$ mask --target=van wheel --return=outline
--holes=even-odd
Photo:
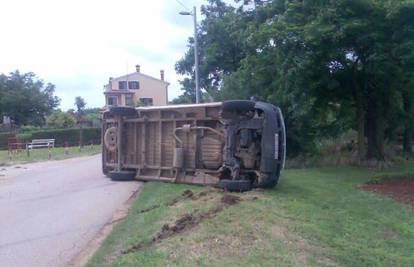
[[[104,142],[105,148],[109,151],[113,152],[116,150],[117,146],[117,133],[118,129],[115,127],[110,127],[105,131],[103,140]]]
[[[121,171],[110,171],[109,173],[109,177],[114,181],[130,181],[134,180],[136,173],[135,171],[130,171],[125,170]]]
[[[272,188],[276,186],[278,182],[280,173],[278,176],[277,173],[260,173],[260,175],[258,181],[257,187],[262,188]]]
[[[249,111],[253,111],[255,106],[255,102],[246,100],[233,100],[229,101],[224,101],[222,105],[222,111],[225,112],[229,112],[244,113]]]
[[[132,107],[120,106],[112,106],[110,107],[109,108],[109,112],[111,115],[120,116],[133,116],[137,114],[137,113],[136,109]]]
[[[243,192],[250,191],[252,188],[252,184],[250,180],[235,180],[223,179],[219,181],[219,187],[227,191],[232,192]]]

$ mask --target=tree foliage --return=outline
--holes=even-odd
[[[284,112],[288,131],[288,144],[290,153],[311,152],[317,140],[329,136],[334,136],[348,129],[355,129],[358,133],[358,149],[361,158],[384,159],[384,141],[394,138],[397,132],[403,132],[405,150],[410,152],[413,127],[413,106],[414,12],[414,1],[410,0],[306,1],[281,0],[267,1],[238,1],[239,8],[230,6],[219,0],[211,0],[202,9],[204,17],[198,32],[200,43],[200,74],[202,88],[217,100],[256,97],[280,106]],[[193,51],[190,39],[188,52],[176,65],[177,73],[188,76],[182,83],[185,96],[190,100],[193,92]]]
[[[46,121],[48,126],[50,127],[57,128],[70,128],[76,125],[76,119],[73,114],[72,114],[68,112],[64,112],[60,110],[57,110],[47,117]]]
[[[42,80],[37,78],[34,73],[28,72],[30,73],[21,74],[18,70],[7,75],[3,74],[0,75],[0,115],[8,116],[18,125],[24,125],[28,124],[35,125],[44,125],[46,116],[50,114],[60,103],[60,99],[54,95],[55,90],[55,86],[50,83],[45,84]]]
[[[86,106],[86,102],[85,101],[81,96],[77,96],[76,98],[75,96],[75,104],[77,111],[77,112],[79,115],[83,113]]]

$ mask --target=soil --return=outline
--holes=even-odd
[[[237,196],[225,194],[220,198],[220,201],[217,206],[205,212],[197,213],[187,213],[183,215],[178,219],[172,225],[164,224],[159,232],[154,236],[150,242],[142,242],[135,245],[121,252],[125,254],[131,253],[142,250],[162,241],[164,239],[174,236],[194,227],[202,222],[207,219],[215,217],[218,213],[222,211],[226,208],[230,206],[238,204],[242,199]],[[181,196],[185,198],[177,199],[178,200],[182,200],[188,198],[195,200],[199,198],[208,194],[208,192],[204,191],[195,196],[191,190],[185,190]]]
[[[195,200],[197,198],[191,190],[185,190],[181,195],[164,204],[167,206],[172,206],[179,202],[180,200],[191,199]],[[150,207],[141,210],[137,213],[143,213],[148,212],[155,209],[160,207],[160,204],[157,204]],[[199,195],[199,196],[204,192],[206,196],[208,192],[207,191],[201,191]]]
[[[237,196],[231,195],[223,195],[220,201],[221,201],[222,204],[231,205],[232,205],[236,204],[241,201],[241,198]]]
[[[388,180],[383,181],[376,184],[364,184],[359,187],[364,190],[381,194],[385,195],[392,198],[397,201],[409,204],[414,206],[414,177],[404,177],[399,179],[395,178]]]

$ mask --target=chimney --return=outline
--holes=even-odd
[[[140,73],[140,65],[138,64],[134,67],[136,67],[136,72]]]
[[[160,70],[160,77],[163,82],[164,80],[165,76],[164,78],[165,74],[164,70]]]
[[[113,78],[111,77],[110,76],[107,88],[107,90],[112,90],[112,86]]]

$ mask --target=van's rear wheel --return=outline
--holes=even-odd
[[[111,179],[111,180],[116,181],[130,181],[134,180],[135,176],[136,176],[136,172],[134,171],[123,170],[121,171],[110,171],[108,175]]]
[[[231,112],[244,113],[249,111],[253,111],[255,106],[255,102],[246,100],[233,100],[229,101],[224,101],[222,105],[222,111],[225,112]]]
[[[235,180],[225,179],[221,179],[219,182],[219,187],[227,191],[232,192],[243,192],[250,191],[252,188],[252,184],[250,180]]]

